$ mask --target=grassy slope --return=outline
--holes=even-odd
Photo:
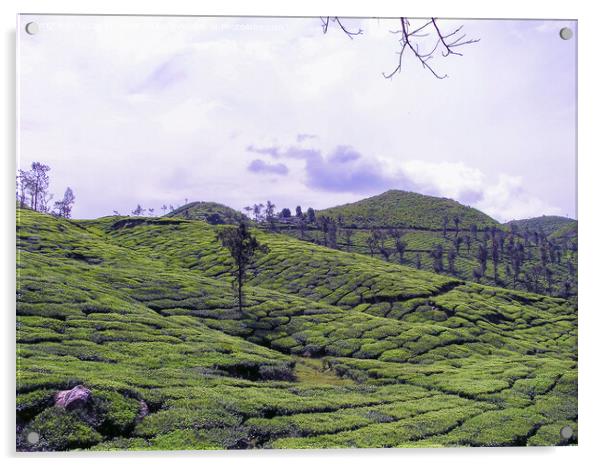
[[[445,273],[451,275],[447,254],[449,250],[454,248],[455,231],[448,232],[447,237],[443,237],[442,232],[416,230],[416,229],[400,229],[404,234],[403,239],[407,244],[402,264],[407,266],[416,268],[417,256],[420,256],[421,270],[433,270],[433,260],[430,253],[437,245],[441,245],[444,251],[443,264]],[[578,253],[569,249],[562,257],[560,263],[550,263],[549,267],[553,271],[554,283],[552,290],[552,295],[560,295],[563,291],[563,284],[568,278],[573,282],[572,293],[575,294],[577,290],[577,269]],[[476,240],[471,237],[470,250],[465,242],[461,244],[456,260],[453,276],[463,280],[473,280],[473,270],[479,267],[477,256],[479,244],[484,244],[483,235],[480,231]],[[371,255],[367,242],[371,230],[353,228],[350,245],[343,234],[339,234],[337,246],[341,250],[366,255]],[[498,267],[498,286],[510,289],[525,290],[522,273],[518,283],[513,283],[512,269],[508,275],[507,269],[510,265],[510,257],[505,253]],[[577,240],[576,224],[569,224],[550,235],[550,239],[560,242],[565,238],[568,245]],[[523,272],[539,262],[539,248],[531,242],[526,249],[525,263],[522,268]],[[493,265],[491,261],[491,241],[489,240],[487,246],[489,254],[488,263],[485,275],[481,280],[483,284],[495,286]],[[309,241],[318,242],[324,241],[322,232],[315,230],[304,231],[304,239]],[[281,231],[295,238],[300,238],[299,230],[285,225]],[[391,252],[395,251],[394,239],[389,239],[386,243],[387,247]],[[540,286],[541,292],[547,292],[543,278],[542,277]],[[398,256],[395,252],[389,259],[393,262],[399,262]],[[575,271],[574,275],[570,274],[569,261]],[[380,254],[376,251],[374,257],[383,258]]]
[[[570,226],[576,226],[577,222],[576,220],[570,218],[558,216],[543,216],[527,219],[515,220],[508,222],[505,225],[515,224],[520,230],[524,230],[528,229],[534,231],[538,231],[542,230],[546,235],[551,235],[563,228]]]
[[[213,202],[199,202],[197,201],[184,205],[165,215],[164,217],[171,218],[184,218],[194,220],[203,220],[213,224],[234,224],[238,223],[244,218],[243,214],[225,205]]]
[[[473,280],[473,270],[480,268],[477,258],[479,244],[483,244],[483,228],[492,226],[510,232],[510,223],[515,223],[519,228],[519,237],[525,230],[536,231],[542,229],[551,240],[566,245],[576,241],[577,221],[563,217],[547,216],[515,221],[502,225],[478,210],[465,206],[453,200],[423,195],[416,193],[392,190],[379,195],[353,203],[318,211],[317,216],[329,216],[339,223],[337,244],[339,249],[366,255],[371,255],[367,242],[372,228],[381,229],[386,233],[388,227],[398,227],[404,234],[403,240],[407,243],[403,265],[416,267],[418,256],[423,270],[433,270],[433,260],[430,253],[437,245],[442,245],[444,252],[443,264],[446,273],[464,280]],[[519,280],[515,282],[512,273],[510,256],[504,253],[498,268],[498,282],[494,278],[494,272],[491,260],[491,241],[486,245],[489,252],[489,263],[481,282],[487,285],[499,286],[511,289],[527,290],[523,273],[539,263],[539,247],[532,243],[527,246],[525,262]],[[571,281],[571,294],[577,294],[577,277],[571,270],[577,271],[577,251],[567,250],[559,263],[550,263],[549,267],[553,274],[554,283],[549,292],[546,281],[542,278],[538,291],[554,295],[565,295],[565,281]],[[447,252],[454,248],[456,233],[453,220],[456,215],[459,219],[459,237],[471,236],[471,244],[462,243],[458,251],[453,273],[449,268]],[[303,235],[303,239],[323,244],[323,233],[314,225],[310,225]],[[282,224],[280,229],[291,236],[301,239],[301,235],[296,225]],[[390,239],[385,243],[392,254],[391,261],[399,262],[395,249],[394,240]],[[448,217],[447,236],[442,233],[444,215]],[[478,230],[476,239],[469,233],[471,224],[475,224]],[[351,233],[350,243],[344,234],[345,229]]]
[[[491,226],[500,225],[497,221],[477,210],[463,205],[454,200],[423,195],[418,193],[395,190],[391,190],[382,194],[353,203],[322,210],[317,212],[317,215],[329,216],[335,219],[342,215],[345,225],[355,224],[358,228],[381,227],[409,227],[431,229],[437,230],[442,228],[443,218],[447,214],[450,230],[453,226],[453,219],[456,215],[461,218],[464,228],[468,228],[470,224],[474,223],[481,229],[485,226]]]
[[[127,221],[115,217],[77,223],[19,210],[18,227],[18,350],[17,411],[20,449],[29,430],[42,433],[41,448],[64,449],[81,447],[149,449],[358,446],[560,444],[557,427],[576,421],[576,310],[563,300],[491,288],[325,248],[280,235],[256,233],[272,250],[258,262],[246,291],[248,304],[243,315],[237,313],[229,280],[229,260],[214,239],[216,228],[201,222],[172,219]],[[101,415],[92,420],[51,408],[53,392],[79,383],[91,387]],[[142,399],[152,412],[141,421],[137,416]]]

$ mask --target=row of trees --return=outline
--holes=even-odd
[[[304,217],[310,223],[315,222],[316,218],[314,208],[309,207],[306,213],[303,212],[301,206],[296,207],[294,216],[289,208],[284,208],[279,212],[276,211],[276,205],[269,200],[267,200],[265,204],[261,203],[250,206],[245,206],[243,209],[248,217],[259,223],[273,221],[277,220],[284,221],[298,220]]]
[[[447,248],[440,244],[427,251],[434,272],[455,275],[463,275],[456,267],[457,258],[476,259],[478,266],[473,269],[472,278],[480,283],[490,272],[496,284],[504,285],[500,273],[502,266],[505,273],[505,281],[516,287],[520,284],[530,291],[552,293],[554,286],[558,285],[564,295],[569,295],[574,283],[575,268],[570,253],[576,251],[576,242],[570,242],[565,238],[551,241],[543,231],[528,230],[520,230],[512,223],[510,232],[494,226],[487,226],[479,230],[476,224],[471,224],[466,230],[461,228],[462,219],[458,216],[451,217],[453,227],[450,228],[449,217],[443,216],[442,237],[452,244]],[[356,233],[357,229],[345,227],[342,219],[336,219],[326,216],[318,216],[314,223],[319,235],[311,240],[334,249],[345,249],[350,252],[353,245],[357,247],[363,243],[372,257],[379,254],[387,262],[395,259],[401,263],[407,262],[408,243],[403,239],[405,233],[401,228],[370,229],[362,241],[354,243],[352,238]],[[566,266],[568,273],[568,280],[564,274],[558,277],[562,282],[555,282],[554,264]],[[303,221],[306,217],[303,213],[297,223],[303,240],[308,222]],[[413,265],[417,268],[422,268],[422,251],[414,251]]]
[[[556,284],[567,294],[572,287],[575,268],[569,253],[576,250],[576,242],[570,242],[565,238],[550,240],[543,230],[520,230],[516,224],[511,224],[509,231],[493,226],[485,226],[480,229],[473,223],[463,229],[461,216],[443,215],[441,230],[445,242],[425,251],[431,260],[433,271],[437,273],[448,273],[452,275],[464,275],[456,266],[458,258],[476,260],[478,266],[472,270],[472,278],[479,282],[491,274],[494,283],[502,285],[510,281],[515,288],[520,284],[530,291],[551,293]],[[275,231],[282,223],[297,226],[301,239],[306,239],[306,231],[311,228],[317,232],[310,241],[335,249],[345,249],[349,251],[363,244],[372,257],[379,255],[386,261],[396,260],[400,263],[407,262],[408,243],[403,239],[405,233],[401,228],[370,229],[367,236],[363,236],[362,240],[353,242],[358,229],[345,226],[344,219],[318,215],[310,207],[305,214],[298,205],[294,215],[287,207],[276,214],[275,206],[270,200],[265,204],[257,204],[245,208],[248,215],[260,223],[266,223],[271,231]],[[554,264],[566,266],[569,278],[565,280],[566,276],[558,277],[565,282],[555,283]],[[413,259],[415,268],[422,268],[422,251],[412,251],[416,254]],[[501,270],[504,270],[505,282],[501,278]],[[452,243],[446,248],[445,243]]]
[[[150,217],[154,217],[156,212],[155,208],[144,208],[139,204],[137,204],[136,208],[131,211],[131,216],[143,216],[147,215]],[[160,208],[164,216],[168,212],[174,211],[174,206],[170,204],[170,205],[163,204]],[[122,214],[115,210],[114,209],[113,214],[118,216]]]
[[[51,206],[51,202],[54,196],[49,191],[50,185],[49,166],[39,162],[33,162],[30,170],[18,169],[16,177],[16,199],[20,208],[28,208],[39,212],[48,213],[61,217],[70,218],[75,200],[75,196],[71,188],[67,186],[62,199],[56,201]]]
[[[436,246],[429,252],[433,260],[433,270],[438,273],[447,272],[456,275],[455,262],[464,244],[467,257],[471,257],[472,242],[478,242],[474,255],[479,265],[472,272],[472,278],[479,282],[486,276],[489,264],[491,264],[495,284],[502,284],[500,278],[500,266],[504,266],[505,275],[512,283],[515,288],[520,281],[530,291],[551,293],[555,284],[553,264],[561,265],[564,257],[569,277],[560,284],[564,295],[568,295],[573,285],[572,278],[575,272],[575,268],[568,252],[576,250],[576,243],[569,243],[566,237],[554,242],[541,230],[536,231],[528,229],[521,231],[516,224],[511,224],[510,232],[494,227],[484,227],[480,234],[475,224],[470,226],[470,235],[461,235],[459,225],[461,221],[458,217],[454,217],[455,235],[451,240],[453,246],[445,253],[441,245]],[[442,230],[444,239],[448,237],[448,218],[444,216]],[[447,256],[447,269],[444,268],[443,257]]]

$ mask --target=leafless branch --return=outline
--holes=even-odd
[[[460,47],[478,42],[481,39],[466,39],[466,34],[459,34],[462,30],[463,26],[458,27],[453,31],[449,33],[443,33],[440,28],[436,18],[431,18],[423,24],[415,29],[411,29],[409,19],[404,17],[400,18],[401,29],[390,32],[401,36],[399,40],[400,48],[398,55],[399,59],[396,67],[391,73],[382,73],[385,78],[390,79],[396,74],[401,72],[403,54],[407,47],[419,61],[423,67],[433,74],[437,79],[445,79],[448,75],[439,73],[433,68],[429,62],[435,55],[438,50],[441,50],[441,56],[446,57],[453,55],[463,56],[456,50]],[[429,47],[427,52],[420,52],[417,39],[427,38],[432,35],[435,43]]]
[[[343,24],[339,17],[321,17],[323,32],[327,33],[329,25],[331,21],[337,24],[342,31],[351,39],[358,35],[362,35],[363,31],[360,29],[355,30],[351,30]]]
[[[462,33],[463,25],[450,32],[443,32],[440,27],[436,18],[431,18],[413,29],[407,16],[399,18],[401,28],[397,30],[391,30],[390,33],[399,36],[399,49],[397,53],[396,68],[389,73],[382,73],[386,79],[391,79],[395,75],[401,72],[403,59],[408,53],[419,61],[422,66],[438,79],[445,79],[449,75],[438,73],[430,63],[439,50],[444,58],[453,55],[463,56],[458,49],[464,46],[476,43],[481,39],[468,39],[466,35]],[[321,17],[323,33],[327,33],[330,23],[334,23],[351,39],[363,33],[362,29],[351,30],[345,26],[339,17]],[[428,38],[433,38],[430,44]],[[420,50],[426,48],[426,52]]]

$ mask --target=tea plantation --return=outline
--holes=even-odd
[[[258,258],[248,276],[243,313],[238,310],[231,275],[232,261],[215,237],[218,230],[232,227],[183,218],[107,217],[89,221],[70,221],[18,208],[17,217],[17,450],[210,449],[562,445],[577,443],[577,310],[574,302],[555,297],[493,287],[302,241],[287,235],[252,229],[258,240],[270,249]],[[87,407],[69,410],[54,405],[56,393],[80,385],[90,389],[92,402]],[[559,430],[566,425],[573,427],[574,437],[562,439]],[[37,443],[27,441],[31,431],[41,435]]]
[[[577,221],[566,217],[549,216],[513,221],[502,224],[481,212],[452,200],[403,191],[391,190],[379,195],[348,204],[317,211],[315,221],[300,225],[300,220],[294,217],[286,221],[278,217],[271,227],[296,238],[348,252],[354,252],[419,269],[433,271],[465,280],[475,281],[483,284],[568,298],[577,298]],[[267,222],[263,221],[260,226],[267,229]]]

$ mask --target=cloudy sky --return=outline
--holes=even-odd
[[[388,81],[381,75],[396,67],[397,38],[390,31],[399,28],[396,20],[347,20],[348,27],[365,31],[353,40],[332,26],[325,36],[318,18],[229,18],[21,16],[19,36],[19,165],[25,169],[34,160],[51,165],[51,190],[59,198],[68,185],[76,192],[75,217],[90,218],[118,212],[128,213],[138,204],[158,210],[162,204],[182,205],[186,199],[221,202],[237,209],[269,199],[280,208],[297,206],[321,208],[361,199],[393,188],[454,198],[502,221],[551,213],[576,217],[576,40],[561,41],[558,32],[564,25],[576,29],[575,22],[527,21],[439,21],[445,32],[463,24],[466,35],[481,41],[462,49],[463,56],[436,57],[429,63],[448,79],[438,80],[407,55],[401,73]],[[40,25],[36,36],[23,33],[24,25],[33,20]],[[426,50],[428,37],[420,45]]]

